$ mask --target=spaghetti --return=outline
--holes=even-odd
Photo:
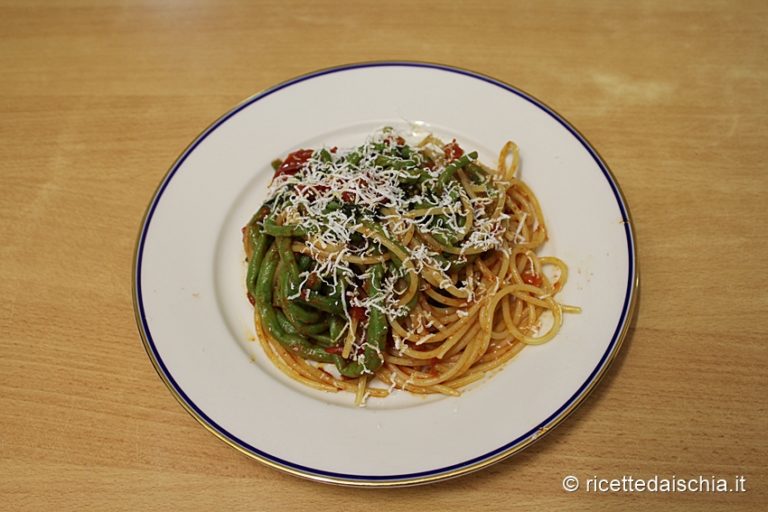
[[[511,360],[525,345],[545,343],[554,337],[563,323],[563,313],[579,311],[553,299],[567,281],[567,267],[561,260],[536,254],[548,237],[540,205],[530,188],[517,177],[520,160],[517,145],[508,141],[501,150],[496,170],[479,163],[476,152],[466,153],[455,140],[446,144],[431,135],[413,146],[387,127],[356,148],[341,151],[336,148],[296,151],[273,163],[275,171],[267,200],[243,229],[248,268],[246,279],[249,299],[254,306],[257,336],[270,360],[289,377],[319,390],[352,392],[361,406],[368,396],[385,397],[396,388],[415,393],[439,393],[458,397],[460,389]]]

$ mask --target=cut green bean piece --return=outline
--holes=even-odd
[[[264,220],[263,226],[263,230],[268,234],[275,237],[302,237],[307,235],[306,231],[304,227],[299,225],[277,225],[272,219],[268,218]]]
[[[453,176],[457,170],[467,165],[472,160],[476,159],[478,155],[476,151],[462,156],[448,165],[440,175],[438,179],[438,186],[441,190]]]
[[[263,267],[258,277],[256,287],[255,302],[259,312],[264,330],[287,349],[292,351],[307,359],[339,365],[343,363],[337,355],[330,354],[323,348],[311,344],[307,338],[299,334],[286,332],[280,324],[277,314],[272,304],[272,285],[279,259],[276,247],[273,243],[265,256]]]

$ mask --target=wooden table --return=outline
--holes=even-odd
[[[477,2],[369,2],[343,7],[334,2],[172,2],[83,0],[66,2],[2,2],[0,9],[0,392],[0,508],[6,510],[364,510],[527,510],[764,509],[768,500],[767,275],[765,271],[768,109],[768,13],[765,2]],[[554,433],[516,457],[471,476],[421,488],[368,491],[322,485],[287,476],[240,455],[205,431],[174,401],[149,362],[136,329],[131,296],[131,268],[135,238],[144,209],[168,166],[198,133],[228,108],[266,86],[321,67],[372,59],[412,59],[447,63],[486,73],[530,91],[558,110],[587,136],[613,168],[630,202],[637,230],[642,281],[639,315],[622,353],[592,397]],[[565,493],[560,482],[570,473],[581,478],[746,476],[745,493]]]

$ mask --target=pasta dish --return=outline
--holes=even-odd
[[[494,168],[479,162],[477,152],[466,152],[456,140],[446,143],[431,135],[412,144],[392,128],[383,128],[356,148],[300,149],[273,163],[275,173],[265,202],[242,230],[247,263],[246,285],[254,313],[257,337],[269,359],[286,375],[317,390],[354,392],[358,406],[369,397],[387,397],[395,388],[422,394],[459,395],[462,388],[505,364],[527,345],[543,344],[554,337],[563,323],[563,313],[579,311],[554,300],[566,281],[569,269],[559,258],[537,254],[548,235],[541,209],[531,189],[517,177],[521,158],[514,142],[505,143]]]

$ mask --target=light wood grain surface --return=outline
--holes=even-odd
[[[764,509],[768,500],[768,373],[768,275],[765,270],[768,118],[768,5],[764,2],[668,2],[664,1],[514,2],[338,2],[84,1],[61,2],[1,2],[0,11],[0,509],[7,510],[450,510],[635,510]],[[209,434],[177,404],[155,373],[136,330],[131,295],[132,252],[142,214],[164,172],[192,139],[227,109],[262,88],[316,68],[372,59],[415,59],[452,64],[488,74],[526,89],[558,110],[587,136],[613,168],[629,200],[637,229],[642,288],[638,319],[620,356],[589,401],[549,436],[521,454],[477,474],[422,488],[370,491],[332,487],[289,477],[244,457]],[[565,493],[560,482],[569,473],[579,477],[746,476],[746,493]]]

